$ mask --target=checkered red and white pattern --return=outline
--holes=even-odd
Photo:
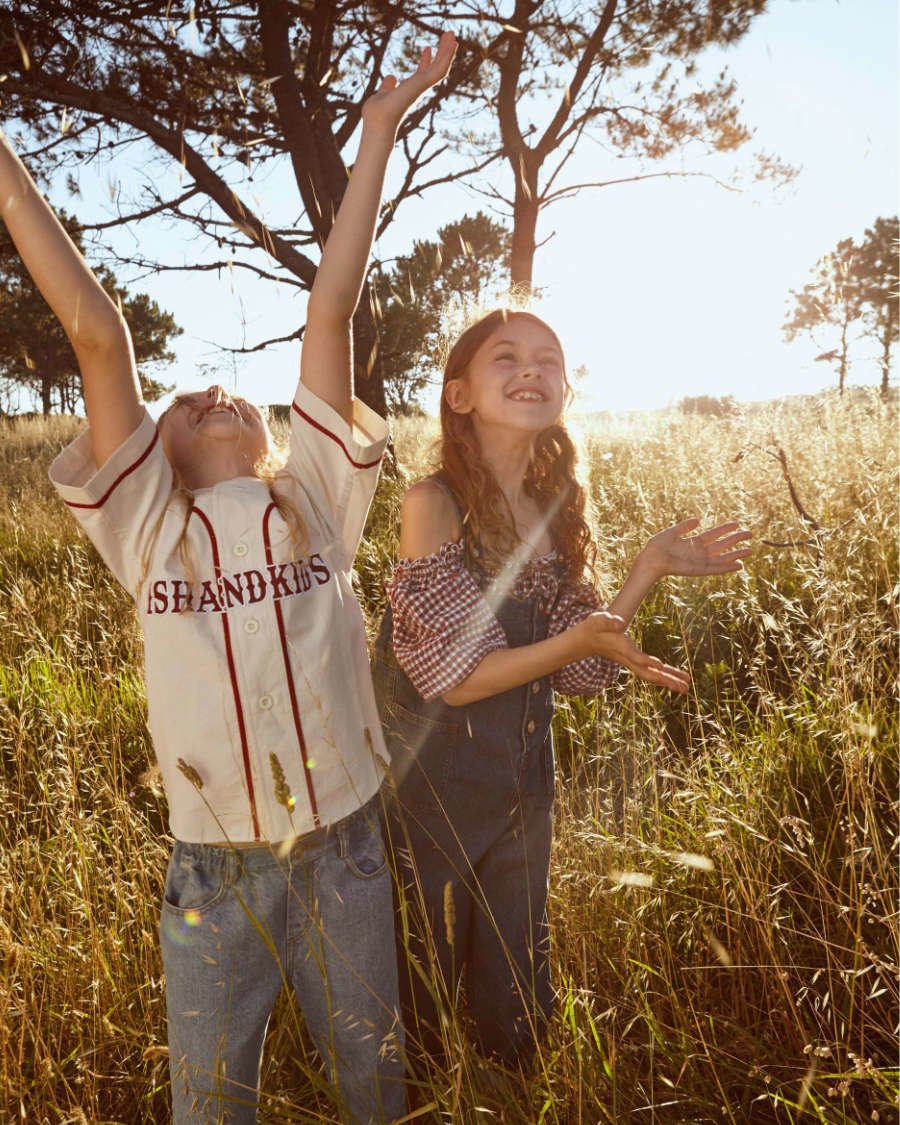
[[[399,559],[387,587],[393,614],[393,648],[398,662],[422,696],[428,700],[436,698],[464,680],[489,652],[508,647],[506,635],[488,605],[475,581],[463,564],[463,547],[461,543],[444,543],[436,553],[418,559]]]
[[[399,560],[387,587],[393,613],[393,643],[395,656],[417,690],[427,701],[439,697],[467,678],[488,653],[509,647],[507,637],[474,579],[465,566],[463,543],[444,543],[437,552],[420,558]],[[555,637],[601,607],[596,591],[587,583],[559,585],[556,575],[556,557],[555,553],[530,561],[516,576],[511,591],[514,598],[538,594],[550,615],[548,634]],[[601,657],[592,657],[559,669],[550,679],[555,690],[565,694],[594,694],[612,684],[620,672],[619,666]]]
[[[551,683],[555,691],[568,695],[595,694],[610,686],[617,680],[621,670],[619,665],[601,656],[593,656],[560,668],[551,678]],[[577,624],[591,613],[603,608],[596,590],[587,581],[576,584],[563,584],[552,611],[548,631],[548,636],[554,636]]]

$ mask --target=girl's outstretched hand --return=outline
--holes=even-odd
[[[580,630],[591,655],[599,655],[629,669],[636,676],[650,683],[684,694],[690,689],[690,676],[683,670],[666,664],[642,651],[627,634],[625,618],[603,611],[599,611],[591,614],[572,628]]]
[[[729,573],[743,569],[741,560],[751,553],[750,547],[744,545],[752,533],[741,528],[737,522],[728,522],[695,534],[700,519],[691,518],[664,530],[651,537],[641,553],[641,559],[659,576],[705,576]]]
[[[377,127],[395,131],[408,111],[423,93],[437,84],[447,75],[457,49],[457,42],[453,32],[445,32],[440,39],[437,52],[434,56],[430,47],[424,48],[416,72],[399,82],[392,74],[385,77],[376,93],[366,100],[362,109],[362,117],[366,127]]]

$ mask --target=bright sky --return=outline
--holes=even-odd
[[[590,374],[579,390],[581,409],[656,408],[696,394],[731,395],[746,401],[815,391],[836,381],[827,366],[812,362],[820,348],[802,341],[787,346],[781,335],[789,290],[803,287],[816,260],[845,236],[859,238],[877,216],[896,214],[898,180],[897,7],[893,0],[770,0],[769,8],[738,47],[705,58],[710,75],[726,64],[738,82],[745,120],[757,133],[737,162],[748,168],[751,154],[763,149],[802,169],[793,185],[777,190],[764,183],[734,194],[705,179],[657,180],[586,191],[545,211],[538,239],[554,234],[536,257],[535,281],[547,294],[536,310],[555,327],[566,347],[569,366],[586,365]],[[165,379],[185,389],[206,385],[213,378],[259,402],[288,401],[297,374],[297,343],[234,361],[214,345],[239,345],[289,333],[303,317],[303,302],[290,290],[242,277],[218,281],[213,273],[160,275],[137,284],[173,314],[186,331],[176,344],[177,363]],[[486,206],[483,198],[457,185],[406,205],[376,251],[382,259],[408,251],[415,239],[431,237],[439,225]],[[608,179],[637,172],[589,142],[569,172],[573,181]],[[138,228],[141,241],[171,261],[197,253],[197,245],[176,225]],[[728,175],[736,157],[712,161],[698,152],[666,166]],[[878,382],[872,345],[859,347],[851,381]],[[54,191],[53,201],[84,214],[101,193],[84,174],[81,203]],[[273,180],[239,189],[249,200],[256,191],[266,200],[278,183]],[[116,168],[116,174],[128,188],[129,169]],[[121,247],[133,245],[134,235],[121,234]]]

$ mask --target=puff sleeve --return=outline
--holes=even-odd
[[[564,666],[552,675],[551,683],[555,691],[568,695],[594,694],[612,685],[622,671],[619,665],[601,656],[594,656]],[[590,614],[603,608],[596,590],[587,582],[563,584],[551,612],[548,635],[555,636],[577,624]]]
[[[387,588],[393,616],[393,644],[395,657],[415,687],[426,700],[437,698],[464,680],[490,652],[509,647],[507,637],[464,563],[462,542],[443,544],[438,552],[418,559],[399,559]]]

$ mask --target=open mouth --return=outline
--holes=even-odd
[[[201,419],[211,415],[222,414],[240,417],[238,410],[233,404],[220,403],[203,411]]]
[[[530,388],[528,389],[519,389],[511,392],[506,396],[515,402],[535,402],[542,403],[547,401],[545,394],[541,391]]]

